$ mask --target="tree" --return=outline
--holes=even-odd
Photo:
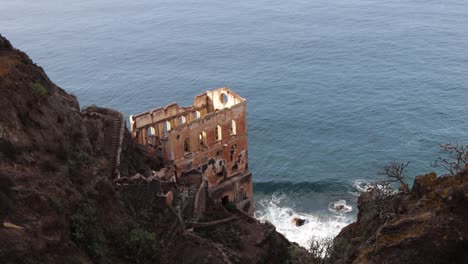
[[[442,151],[446,153],[447,157],[445,158],[440,157],[435,161],[430,166],[437,167],[441,167],[445,169],[450,175],[454,175],[468,167],[468,146],[466,145],[451,143],[446,144],[440,144]]]
[[[382,171],[378,173],[380,174],[378,175],[384,175],[388,177],[390,182],[397,182],[400,184],[400,188],[403,192],[408,193],[409,191],[409,187],[407,183],[406,182],[406,177],[405,170],[410,163],[409,161],[399,163],[395,161],[392,161],[392,162],[384,166]]]

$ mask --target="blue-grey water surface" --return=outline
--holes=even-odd
[[[374,180],[380,167],[391,160],[408,160],[412,162],[408,173],[412,176],[434,170],[428,164],[438,157],[438,144],[449,142],[468,143],[468,2],[463,0],[257,0],[226,1],[222,0],[143,0],[139,1],[99,0],[61,1],[57,0],[15,1],[0,0],[0,33],[9,38],[13,45],[29,54],[59,86],[78,96],[82,106],[93,104],[115,108],[128,115],[176,101],[183,105],[190,105],[194,96],[206,90],[226,85],[248,99],[249,149],[250,168],[254,174],[258,217],[275,222],[275,217],[284,221],[293,213],[326,217],[334,214],[328,211],[329,203],[343,199],[354,207],[356,196],[356,183]],[[284,218],[268,215],[272,205],[288,209]],[[351,221],[355,210],[343,222]]]

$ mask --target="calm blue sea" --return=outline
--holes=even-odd
[[[59,86],[78,96],[82,106],[93,104],[115,108],[128,115],[176,101],[184,105],[190,105],[195,94],[226,85],[248,99],[249,145],[249,166],[254,174],[257,217],[275,223],[289,238],[302,244],[312,237],[333,236],[344,225],[354,219],[356,197],[362,185],[379,177],[375,174],[383,164],[393,160],[407,160],[412,162],[408,173],[412,176],[433,170],[428,164],[438,157],[438,144],[449,142],[468,143],[468,2],[464,0],[239,0],[143,0],[139,1],[105,0],[62,1],[58,0],[0,0],[0,33],[9,38],[13,45],[28,53]],[[292,227],[289,222],[295,214],[308,219],[308,224],[300,228]],[[336,213],[329,209],[334,203],[347,204],[350,213]]]

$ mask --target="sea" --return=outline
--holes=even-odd
[[[371,183],[383,178],[378,173],[384,165],[392,161],[411,161],[407,173],[409,183],[415,176],[436,170],[429,164],[441,155],[439,144],[450,142],[468,144],[468,1],[464,0],[140,0],[133,1],[122,0],[0,0],[0,32],[44,69],[52,80],[67,91],[76,95],[83,107],[92,104],[114,108],[129,115],[174,102],[184,105],[191,105],[194,95],[226,85],[248,100],[249,167],[254,176],[255,218],[272,223],[289,239],[307,247],[310,241],[334,238],[344,226],[355,221],[357,196]],[[290,223],[295,216],[306,219],[305,225],[298,227]]]

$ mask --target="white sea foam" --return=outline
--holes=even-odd
[[[321,214],[296,212],[293,208],[285,206],[281,206],[282,201],[289,199],[285,194],[280,195],[274,195],[270,198],[263,199],[259,202],[260,206],[255,213],[255,217],[262,221],[268,221],[275,225],[278,231],[287,237],[290,241],[295,242],[308,249],[311,240],[322,241],[336,236],[340,231],[344,227],[353,221],[353,216],[346,213],[352,211],[352,207],[346,204],[346,201],[342,200],[332,203],[344,205],[345,210],[339,211],[335,211],[331,214]],[[299,227],[292,223],[293,218],[298,217],[306,220],[305,224]]]
[[[354,181],[353,186],[353,187],[358,191],[353,193],[357,195],[358,197],[360,193],[364,192],[369,191],[369,187],[370,189],[373,185],[366,180],[358,179]]]
[[[333,212],[334,213],[348,213],[352,211],[352,206],[346,204],[348,203],[344,200],[337,200],[339,201],[331,202],[329,205],[329,211]]]
[[[372,189],[376,188],[381,190],[389,194],[398,192],[396,191],[398,190],[394,190],[391,185],[387,185],[376,182],[370,182],[363,180],[358,179],[354,181],[353,185],[356,191],[357,192],[350,192],[353,194],[357,196],[364,192],[370,191]]]

